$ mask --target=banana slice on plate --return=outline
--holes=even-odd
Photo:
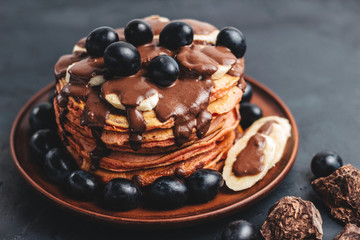
[[[229,151],[227,157],[223,171],[223,177],[227,186],[234,191],[240,191],[251,187],[264,177],[269,170],[270,169],[275,166],[282,156],[288,139],[291,135],[291,125],[287,119],[275,116],[271,116],[269,117],[265,117],[258,120],[251,125],[245,133],[243,137],[239,139]],[[259,135],[265,139],[265,146],[262,152],[263,156],[260,163],[262,166],[260,171],[252,175],[236,175],[234,172],[234,164],[243,164],[240,162],[253,159],[251,156],[237,160],[240,153],[247,147],[250,140],[257,135]],[[257,154],[255,151],[253,155]]]

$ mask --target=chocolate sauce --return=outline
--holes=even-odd
[[[91,90],[91,87],[88,85],[84,83],[67,83],[69,84],[65,85],[57,96],[57,98],[56,98],[58,103],[61,108],[66,108],[68,101],[68,97],[71,96],[75,98],[79,98],[85,101],[88,95]]]
[[[91,127],[91,131],[93,136],[95,139],[96,143],[96,147],[90,152],[91,164],[90,168],[93,170],[96,170],[99,166],[100,161],[101,159],[109,154],[110,154],[110,150],[106,148],[106,146],[102,140],[101,141],[101,137],[103,130],[103,128],[99,127]]]
[[[102,98],[101,100],[100,92],[100,88],[90,88],[90,90],[88,93],[86,102],[82,115],[80,119],[80,124],[91,128],[93,127],[98,128],[102,128],[105,126],[105,122],[108,117],[110,113],[110,109],[107,103]]]
[[[192,129],[196,128],[198,136],[203,136],[208,129],[212,118],[211,114],[207,111],[207,107],[209,104],[210,92],[213,86],[213,82],[209,79],[204,80],[184,78],[186,79],[178,79],[171,87],[165,88],[159,88],[159,95],[160,99],[154,110],[158,119],[163,122],[173,117],[175,118],[174,134],[176,145],[180,146],[187,142],[192,133]]]
[[[85,52],[74,52],[73,54],[65,55],[61,56],[58,61],[55,65],[54,70],[55,76],[57,80],[63,77],[65,77],[66,73],[66,71],[69,65],[75,62],[77,62],[87,57],[89,55]]]
[[[271,133],[274,123],[278,123],[274,120],[270,120],[263,124],[258,130],[256,134],[249,139],[247,145],[237,156],[237,158],[233,165],[233,173],[239,177],[251,175],[255,175],[261,172],[264,168],[263,162],[264,160],[264,150],[266,143],[266,138],[262,135],[268,135]]]
[[[236,160],[233,165],[233,170],[232,168],[234,174],[239,177],[251,175],[255,175],[261,172],[264,168],[263,162],[264,160],[264,149],[266,145],[265,137],[258,133],[249,139],[247,145],[238,155]]]
[[[218,70],[218,65],[232,65],[236,63],[236,58],[229,49],[221,46],[205,46],[205,47],[197,45],[188,46],[182,47],[176,58],[180,65],[184,68],[191,72],[195,72],[200,75],[210,76]]]
[[[116,94],[119,98],[121,102],[127,110],[127,119],[129,124],[130,136],[130,144],[135,151],[141,147],[142,138],[142,134],[146,129],[146,124],[141,112],[135,108],[144,100],[152,96],[157,93],[157,87],[145,78],[143,71],[140,71],[136,74],[131,76],[125,77],[119,77],[110,81],[105,82],[102,86],[102,94],[105,96],[109,94]]]
[[[74,83],[75,82],[89,82],[92,78],[100,75],[102,76],[106,74],[107,72],[107,68],[105,67],[103,58],[89,58],[91,57],[84,59],[74,64],[69,70],[70,78],[70,82]]]

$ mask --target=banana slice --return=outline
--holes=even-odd
[[[265,138],[265,147],[263,151],[264,155],[264,159],[263,162],[264,166],[265,166],[263,171],[256,175],[237,177],[233,172],[233,165],[237,158],[238,153],[242,151],[247,145],[248,141],[244,141],[241,139],[231,148],[228,154],[223,171],[223,177],[225,181],[227,186],[234,191],[238,191],[246,189],[252,186],[258,181],[264,177],[268,169],[266,167],[270,165],[274,157],[275,153],[275,144],[273,140],[268,136],[260,134]],[[246,139],[249,140],[250,138]]]
[[[214,31],[208,34],[200,35],[202,34],[194,34],[194,36],[193,40],[196,41],[203,41],[210,44],[215,44],[216,42],[217,36],[219,32],[219,30],[214,30]]]
[[[149,111],[153,109],[157,104],[159,100],[159,98],[158,93],[155,93],[155,94],[144,100],[140,102],[136,109],[140,111]],[[116,108],[123,110],[126,110],[125,106],[122,104],[118,96],[118,95],[111,93],[111,94],[104,95],[107,102],[108,102]]]
[[[211,80],[216,80],[221,78],[222,77],[230,70],[232,66],[230,65],[231,66],[225,65],[218,65],[218,70],[214,73],[213,73],[211,77],[213,79]]]
[[[288,139],[291,135],[291,125],[287,119],[275,116],[271,116],[262,118],[253,123],[245,133],[243,137],[238,140],[230,150],[227,157],[223,171],[223,177],[228,187],[235,191],[240,191],[251,187],[265,176],[269,169],[275,166],[282,156]],[[266,146],[263,152],[264,152],[263,170],[259,173],[255,175],[237,177],[233,172],[233,165],[236,160],[238,155],[247,145],[248,141],[256,134],[261,134],[266,140]],[[267,133],[259,133],[264,125],[268,123]],[[272,146],[274,151],[269,150]],[[270,123],[272,127],[269,127]]]

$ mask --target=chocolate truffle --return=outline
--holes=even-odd
[[[312,182],[313,189],[316,191],[330,210],[332,216],[337,219],[345,223],[349,223],[360,224],[360,170],[351,165],[345,165],[337,170],[329,176],[316,179]]]
[[[320,214],[312,202],[303,200],[300,198],[291,196],[287,196],[280,199],[275,205],[270,208],[267,218],[261,229],[261,233],[265,240],[292,239],[322,239],[323,234],[322,225],[322,219]]]
[[[351,240],[360,239],[360,228],[355,225],[356,224],[352,224],[348,223],[343,229],[334,239],[335,240]]]

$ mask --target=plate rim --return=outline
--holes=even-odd
[[[212,220],[218,217],[224,217],[239,211],[244,207],[257,202],[269,194],[280,184],[290,171],[296,159],[299,146],[299,134],[295,119],[291,112],[282,99],[269,88],[246,74],[244,77],[246,81],[270,95],[281,108],[283,110],[293,129],[294,145],[289,159],[279,175],[278,175],[270,182],[266,186],[247,198],[242,200],[241,202],[237,202],[224,207],[207,212],[188,216],[184,216],[172,218],[158,219],[140,219],[115,216],[111,216],[101,213],[88,210],[67,202],[60,198],[55,196],[42,187],[25,171],[17,157],[15,150],[15,137],[20,121],[25,117],[25,113],[33,103],[45,93],[55,86],[55,83],[49,84],[33,95],[19,111],[13,123],[10,134],[10,151],[12,159],[17,169],[30,185],[43,195],[62,207],[72,210],[80,214],[89,216],[93,218],[109,222],[121,224],[129,226],[133,226],[162,227],[171,227],[197,224]]]

